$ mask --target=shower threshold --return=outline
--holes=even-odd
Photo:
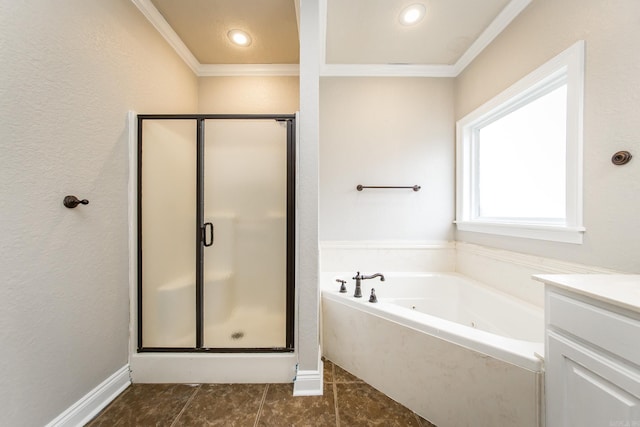
[[[291,383],[296,376],[296,354],[292,352],[254,353],[135,353],[131,355],[130,362],[131,378],[134,383]]]

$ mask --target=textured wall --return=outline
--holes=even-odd
[[[321,82],[320,117],[321,122],[320,171],[320,240],[448,241],[453,237],[452,223],[454,216],[454,157],[453,80],[422,78],[323,78]],[[356,184],[371,185],[421,185],[421,191],[403,190],[372,190],[356,191]]]
[[[214,114],[218,113],[235,114],[292,114],[299,110],[299,77],[199,77],[199,112],[203,114]]]
[[[640,38],[638,30],[640,3],[636,0],[623,0],[612,2],[597,0],[534,0],[523,12],[456,80],[456,120],[461,118],[578,40],[586,40],[584,131],[584,224],[587,230],[582,245],[576,245],[496,236],[466,232],[457,232],[457,240],[481,244],[521,252],[636,273],[640,272],[640,220],[640,137],[640,122],[638,118],[638,102],[640,98]],[[610,158],[617,150],[629,150],[635,157],[628,165],[619,167],[611,165]]]
[[[0,290],[0,411],[3,425],[44,425],[128,362],[129,324],[127,197],[127,111],[132,109],[142,113],[195,112],[197,107],[197,82],[195,77],[129,0],[74,0],[14,2],[0,1],[0,234],[2,244],[0,266],[3,278]],[[69,193],[91,200],[89,205],[70,210],[62,207],[62,198]]]

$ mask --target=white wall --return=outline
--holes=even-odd
[[[203,114],[292,114],[299,110],[299,78],[295,76],[279,76],[267,77],[263,76],[249,77],[237,77],[202,77],[198,79],[199,90],[198,111]]]
[[[321,83],[320,108],[320,200],[320,240],[325,241],[447,241],[453,238],[452,222],[454,218],[454,159],[453,80],[432,78],[322,78]],[[360,193],[356,189],[357,184],[370,185],[419,185],[423,188],[418,192],[405,189],[366,189]]]
[[[578,40],[586,40],[585,110],[584,119],[584,224],[587,230],[582,245],[555,243],[466,232],[457,232],[457,240],[541,256],[631,272],[640,272],[640,162],[640,121],[638,117],[638,101],[640,97],[640,34],[638,30],[640,3],[636,0],[622,0],[611,3],[598,0],[535,0],[511,24],[456,80],[456,120],[461,118]],[[628,150],[636,157],[626,166],[612,166],[610,158],[618,150]]]
[[[44,425],[127,363],[128,353],[129,318],[127,196],[127,111],[132,109],[142,113],[196,112],[197,104],[197,81],[191,72],[129,0],[35,0],[27,2],[0,1],[0,183],[0,234],[2,241],[0,263],[3,279],[0,288],[0,411],[3,425]],[[89,199],[90,204],[72,210],[62,207],[62,198],[69,193]]]

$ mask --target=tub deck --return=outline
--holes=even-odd
[[[353,280],[348,284],[349,294],[340,294],[333,275],[324,277],[322,295],[322,321],[323,353],[330,359],[422,416],[428,416],[431,421],[441,427],[471,425],[477,426],[516,425],[520,427],[535,427],[540,425],[541,415],[540,406],[542,387],[542,360],[543,342],[529,341],[519,338],[536,337],[536,326],[515,332],[518,338],[504,336],[420,311],[411,307],[411,299],[427,304],[440,300],[435,306],[457,319],[464,318],[463,310],[455,306],[466,299],[477,300],[478,294],[453,289],[450,285],[461,280],[459,275],[423,275],[430,283],[421,287],[430,290],[430,296],[411,296],[411,286],[398,285],[395,294],[391,289],[394,282],[392,274],[383,282],[369,280],[364,282],[362,299],[353,298]],[[530,320],[534,322],[540,309],[526,305],[500,309],[502,294],[488,311],[502,313],[505,318],[522,312],[523,307],[530,311]],[[380,303],[374,304],[368,302],[369,290],[373,285],[376,289]],[[445,304],[448,299],[457,301],[453,306]],[[475,314],[475,308],[466,311]],[[545,325],[540,316],[541,328]]]

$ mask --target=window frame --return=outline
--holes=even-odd
[[[581,244],[585,230],[583,223],[583,196],[582,177],[584,74],[584,41],[579,41],[461,119],[456,123],[457,169],[456,197],[457,205],[455,222],[458,230],[551,241]],[[566,196],[566,218],[563,222],[529,219],[477,218],[477,135],[480,128],[539,98],[543,94],[565,83],[567,87],[566,167],[565,174]]]

